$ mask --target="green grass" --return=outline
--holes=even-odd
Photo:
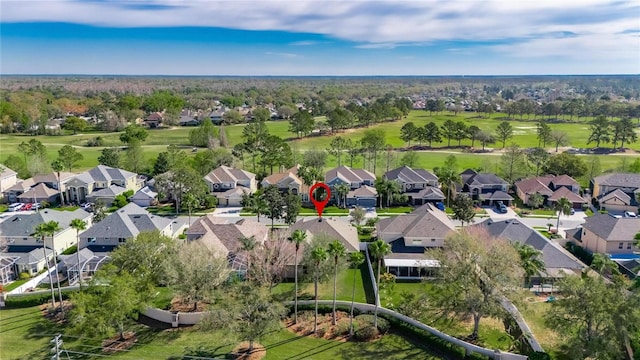
[[[63,207],[53,207],[48,209],[59,211],[74,211],[78,209],[80,207],[78,206],[67,206]]]
[[[534,335],[544,349],[555,359],[561,359],[565,358],[565,354],[562,354],[559,349],[562,341],[562,336],[551,328],[545,324],[544,315],[550,311],[552,305],[544,301],[528,302],[525,306],[521,306],[519,309],[525,320],[531,329]]]
[[[7,211],[8,207],[8,205],[4,204],[0,204],[0,213],[5,212]]]
[[[356,276],[356,285],[355,302],[366,302],[365,286],[363,283],[363,273],[365,269],[344,269],[338,272],[337,287],[337,300],[351,301],[352,297],[353,281],[354,271]],[[291,281],[278,284],[272,289],[272,293],[280,300],[293,300],[295,284]],[[319,299],[326,300],[333,300],[333,276],[328,281],[320,283],[318,289]],[[305,282],[299,281],[299,299],[313,299],[314,291],[314,286],[313,282]]]
[[[19,143],[35,138],[47,145],[48,159],[51,161],[56,158],[58,149],[65,145],[74,145],[84,157],[73,170],[77,172],[97,166],[97,159],[103,147],[86,147],[86,141],[97,136],[102,136],[106,147],[123,145],[119,140],[120,133],[110,133],[90,132],[76,135],[42,136],[34,136],[7,134],[0,136],[0,163],[10,154],[15,153],[15,149]],[[401,126],[410,121],[419,127],[431,121],[441,126],[445,120],[462,121],[469,125],[473,124],[487,131],[493,131],[504,118],[506,114],[494,114],[489,118],[478,118],[475,113],[463,113],[456,116],[447,113],[430,116],[428,112],[416,110],[410,113],[408,117],[398,121],[374,125],[369,128],[383,128],[386,133],[386,142],[399,149],[406,146],[399,137]],[[458,142],[452,141],[452,148],[446,148],[446,141],[432,144],[435,151],[418,152],[416,167],[428,169],[443,165],[445,158],[453,153],[457,156],[459,168],[465,168],[482,166],[492,171],[496,171],[499,161],[499,153],[485,154],[462,153],[460,149],[453,148]],[[288,140],[294,151],[303,151],[311,149],[327,149],[334,136],[347,137],[355,141],[360,139],[366,128],[353,129],[331,136],[315,136],[296,140],[288,130],[288,121],[271,121],[266,124],[271,134],[277,135]],[[165,129],[149,130],[149,135],[143,146],[144,159],[147,164],[152,164],[158,153],[165,150],[170,143],[189,149],[189,132],[194,128]],[[537,146],[535,122],[523,120],[509,120],[516,134],[506,144],[516,143],[523,147],[532,147]],[[552,129],[568,132],[570,146],[586,148],[593,146],[585,144],[590,132],[587,123],[583,121],[578,123],[564,123],[550,124]],[[618,168],[626,157],[627,164],[637,158],[612,155],[598,155],[603,170]],[[242,132],[245,124],[225,126],[231,147],[242,141]],[[336,166],[336,160],[331,156],[326,167]],[[381,159],[377,175],[381,175],[384,171],[383,161]],[[640,143],[628,144],[631,149],[640,150]],[[470,146],[470,140],[463,140],[460,145]],[[362,158],[353,166],[362,168]],[[500,148],[502,144],[493,144],[492,148]],[[190,157],[195,153],[188,152]]]
[[[8,285],[4,286],[3,287],[3,292],[9,292],[17,288],[30,280],[31,279],[19,279],[15,281],[14,281]]]
[[[556,215],[556,211],[552,209],[521,209],[521,213],[523,216],[530,215],[546,216],[551,217],[555,217]]]
[[[337,208],[339,207],[333,206],[326,206],[323,211],[323,215],[338,214],[344,214],[348,215],[349,213],[349,209]],[[318,213],[317,212],[315,208],[301,208],[300,213],[302,215],[306,215],[310,214],[314,215]]]
[[[372,343],[348,342],[328,340],[299,336],[287,330],[283,329],[269,334],[259,341],[267,348],[266,359],[301,359],[305,358],[324,359],[441,359],[436,353],[420,342],[391,333]],[[0,352],[0,359],[38,359],[49,358],[50,341],[56,333],[63,333],[64,348],[71,351],[80,351],[100,355],[100,339],[85,339],[80,340],[66,329],[42,317],[37,307],[0,311],[0,326],[2,333]],[[128,351],[108,356],[114,359],[179,359],[185,356],[228,358],[228,353],[238,344],[224,331],[199,331],[196,327],[165,331],[152,329],[142,325],[133,325],[128,328],[137,332],[138,342]]]
[[[399,206],[397,207],[392,207],[388,208],[376,209],[377,214],[402,214],[411,213],[414,209],[413,207],[409,206]]]

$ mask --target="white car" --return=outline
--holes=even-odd
[[[636,213],[629,211],[625,211],[624,213],[624,217],[627,218],[635,218],[637,217]]]
[[[24,205],[24,203],[13,203],[11,204],[10,204],[7,210],[12,212],[19,211]]]

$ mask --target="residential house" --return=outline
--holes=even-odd
[[[70,227],[70,224],[73,219],[83,219],[90,227],[92,223],[92,215],[81,208],[73,211],[61,211],[50,209],[45,209],[38,212],[29,214],[25,213],[20,213],[10,216],[0,223],[0,239],[8,244],[8,253],[24,253],[43,246],[41,239],[33,236],[35,229],[38,225],[52,221],[57,222],[61,230],[55,233],[53,237],[53,244],[50,236],[45,239],[46,247],[54,249],[57,254],[76,244],[76,230]]]
[[[572,207],[576,209],[580,209],[589,202],[580,195],[580,186],[575,179],[567,175],[554,176],[552,175],[545,175],[518,181],[514,184],[516,189],[516,193],[523,203],[528,204],[530,196],[537,193],[543,196],[544,200],[543,205],[552,206],[561,198],[566,198],[572,203]]]
[[[344,245],[347,252],[354,252],[359,251],[359,246],[360,242],[358,236],[357,229],[350,224],[344,221],[330,217],[319,220],[318,218],[309,218],[308,217],[299,220],[290,227],[290,231],[300,230],[307,233],[307,240],[310,241],[317,236],[322,236],[332,240],[334,239],[338,240]]]
[[[201,123],[197,120],[196,119],[197,113],[190,110],[182,110],[180,115],[179,124],[182,126],[197,126]]]
[[[364,169],[353,169],[344,165],[330,170],[325,173],[325,182],[331,189],[334,200],[337,200],[337,193],[335,190],[336,185],[341,184],[348,184],[351,190],[359,189],[361,187],[365,185],[374,187],[376,178],[374,174]],[[375,200],[374,202],[372,206],[375,206]],[[366,200],[367,202],[371,200]]]
[[[261,183],[262,188],[272,185],[277,187],[281,191],[285,193],[291,191],[291,193],[300,195],[303,202],[309,202],[309,191],[310,187],[304,183],[304,182],[297,174],[300,167],[301,166],[298,165],[282,172],[273,174],[264,178]]]
[[[58,182],[58,178],[57,173],[52,173],[36,175],[31,178],[23,180],[4,190],[4,194],[9,202],[34,202],[33,197],[34,193],[30,193],[22,197],[22,201],[19,197],[39,185],[43,185],[45,185],[48,190],[43,190],[41,186],[37,193],[40,195],[51,195],[53,201],[46,200],[52,202],[57,202],[59,199],[59,195],[54,196],[53,194],[59,194],[58,187],[61,186],[63,193],[66,189],[66,184],[78,174],[67,172],[60,172],[60,185]]]
[[[462,186],[460,188],[460,192],[468,194],[472,199],[477,201],[482,205],[493,205],[496,201],[501,201],[506,205],[510,205],[513,199],[507,192],[510,184],[498,176],[491,173],[479,173],[471,169],[468,169],[460,174],[462,182]]]
[[[599,253],[615,255],[616,254],[631,254],[640,250],[640,248],[634,246],[634,238],[636,234],[640,232],[640,218],[625,218],[614,216],[610,214],[596,214],[596,215],[585,218],[585,222],[582,226],[582,231],[577,237],[578,243],[586,249],[594,253]]]
[[[346,205],[348,206],[368,208],[373,208],[376,206],[378,195],[376,188],[366,185],[364,185],[356,189],[349,191],[346,196]]]
[[[43,202],[51,203],[55,203],[59,200],[60,196],[60,192],[47,186],[43,182],[26,191],[17,197],[18,202],[27,203],[37,203],[39,204]]]
[[[258,244],[264,243],[268,238],[269,230],[265,225],[249,219],[233,220],[226,218],[215,217],[212,214],[199,218],[186,230],[187,241],[199,241],[214,253],[227,258],[232,269],[239,272],[246,272],[246,258],[242,248],[242,243],[240,239],[244,237],[248,238],[253,237]]]
[[[125,243],[129,239],[136,237],[140,232],[157,231],[164,235],[172,238],[176,238],[186,226],[183,222],[151,214],[134,203],[130,203],[108,216],[84,232],[80,234],[80,249],[87,248],[94,252],[109,252],[121,244]]]
[[[18,181],[16,172],[0,164],[0,195],[4,196],[5,190],[15,185]]]
[[[154,112],[150,114],[145,118],[144,123],[150,128],[155,128],[159,127],[163,120],[163,115],[158,112]]]
[[[618,265],[619,268],[622,273],[627,276],[631,279],[635,279],[640,277],[640,257],[635,257],[627,259],[624,258],[620,259],[612,258]]]
[[[639,205],[637,195],[640,191],[640,174],[630,173],[612,173],[599,176],[592,179],[590,183],[590,188],[592,196],[596,201],[601,209],[610,211],[619,212],[630,211],[637,212]]]
[[[403,166],[385,173],[383,177],[385,180],[396,181],[401,185],[402,192],[406,195],[410,204],[415,205],[421,205],[430,202],[441,202],[446,198],[438,186],[438,178],[433,174],[423,169],[413,169],[407,166]]]
[[[395,216],[380,220],[376,226],[378,238],[383,240],[391,245],[392,253],[384,258],[385,265],[388,271],[400,278],[418,278],[428,275],[430,267],[436,267],[437,263],[425,257],[425,249],[442,247],[447,236],[456,231],[455,226],[446,214],[431,203],[427,203],[408,214]]]
[[[210,120],[211,118],[212,123],[216,125],[220,125],[224,120],[224,113],[228,110],[224,107],[220,107],[220,108],[213,110],[209,115]]]
[[[34,276],[45,269],[48,261],[50,266],[53,266],[54,251],[48,248],[39,247],[27,252],[13,253],[8,253],[0,254],[0,259],[4,259],[5,265],[4,271],[0,271],[4,277],[10,281],[16,280],[19,273],[27,273],[31,276]]]
[[[471,225],[473,227],[485,229],[491,237],[505,239],[513,243],[526,244],[542,252],[541,260],[545,262],[545,271],[538,275],[533,277],[532,282],[533,285],[540,285],[544,282],[543,279],[554,279],[561,278],[567,275],[579,275],[586,266],[565,249],[557,243],[551,240],[532,228],[515,219],[511,219],[500,221],[495,221],[488,219],[480,223]]]
[[[157,192],[153,191],[149,186],[145,186],[129,198],[130,201],[141,207],[145,208],[157,204],[157,196],[158,196]]]
[[[66,183],[65,198],[69,201],[79,203],[86,202],[94,192],[103,189],[111,189],[99,194],[100,198],[109,198],[112,202],[115,197],[115,193],[122,190],[119,194],[128,190],[137,191],[144,185],[145,179],[136,174],[122,169],[109,167],[104,165],[98,165],[98,166],[75,176]],[[115,185],[123,189],[111,188]]]
[[[8,254],[4,254],[0,253],[0,285],[4,285],[13,281],[17,279],[19,273],[17,269],[15,263],[21,258],[18,256],[12,256]]]
[[[241,206],[242,195],[247,194],[254,193],[257,189],[257,182],[254,174],[244,170],[236,169],[222,165],[208,173],[204,178],[210,190],[218,199],[219,206]]]
[[[124,193],[128,190],[121,186],[116,185],[112,185],[106,188],[94,191],[86,197],[87,202],[94,203],[99,201],[103,202],[105,206],[110,207],[114,201],[117,196]]]

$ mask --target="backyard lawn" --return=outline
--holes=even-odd
[[[269,334],[259,341],[268,349],[266,359],[383,359],[442,359],[441,354],[428,348],[424,343],[392,333],[386,335],[373,343],[330,340],[298,336],[289,330],[283,329]],[[91,353],[97,356],[105,356],[100,351],[100,340],[87,338],[80,340],[65,329],[43,318],[37,306],[22,309],[0,310],[0,326],[2,334],[0,341],[0,359],[41,359],[50,357],[50,341],[56,333],[63,333],[63,348],[67,350]],[[223,331],[202,332],[195,328],[183,328],[179,330],[157,330],[141,325],[135,325],[129,329],[135,329],[139,340],[128,351],[108,356],[113,359],[181,359],[185,356],[205,358],[226,358],[238,342],[230,339],[228,334]]]

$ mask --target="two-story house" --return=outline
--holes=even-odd
[[[305,184],[303,180],[297,175],[300,166],[298,165],[282,172],[273,174],[264,178],[261,183],[262,188],[272,185],[275,186],[284,193],[290,192],[294,194],[299,194],[303,202],[309,202],[309,186]]]
[[[65,198],[72,202],[80,203],[99,198],[108,203],[112,202],[118,194],[131,190],[135,192],[144,186],[144,180],[136,174],[122,169],[109,167],[104,165],[98,165],[98,166],[75,176],[66,183]],[[103,189],[105,190],[92,197],[93,193]]]
[[[606,210],[612,212],[619,212],[630,211],[637,212],[639,204],[638,201],[638,195],[640,192],[640,174],[628,173],[612,173],[599,176],[592,179],[590,183],[590,188],[592,196],[597,202],[600,209]]]
[[[80,234],[80,249],[87,248],[94,252],[102,253],[111,251],[119,245],[124,243],[129,239],[136,237],[140,232],[157,231],[164,236],[175,238],[179,235],[186,226],[183,222],[151,214],[134,203],[130,203],[119,209],[91,227],[91,228]]]
[[[501,201],[506,205],[510,205],[513,199],[507,192],[510,184],[498,176],[491,173],[479,173],[471,169],[468,169],[460,174],[462,183],[460,190],[460,192],[468,194],[473,200],[477,200],[482,205],[493,205],[496,201]]]
[[[219,206],[241,206],[242,198],[244,194],[249,194],[254,193],[257,189],[257,183],[255,174],[249,172],[241,169],[237,169],[222,165],[208,173],[204,178],[210,190],[218,199]]]
[[[6,253],[1,256],[8,257],[14,256],[19,258],[14,264],[19,267],[16,272],[27,272],[33,276],[44,268],[46,264],[43,250],[43,246],[50,250],[52,254],[59,254],[70,247],[77,244],[77,232],[69,225],[73,219],[80,219],[86,222],[89,228],[92,224],[92,215],[80,208],[73,211],[60,211],[49,209],[45,209],[38,212],[29,214],[23,213],[17,214],[7,218],[0,224],[0,241],[8,244]],[[34,234],[35,228],[39,225],[50,221],[57,222],[60,229],[51,236],[46,236],[43,244],[42,239]]]
[[[544,200],[543,205],[552,206],[561,198],[566,198],[571,202],[574,209],[580,209],[589,202],[580,195],[580,186],[575,179],[567,175],[554,176],[552,175],[547,175],[521,180],[514,183],[517,196],[526,204],[530,204],[530,196],[537,193],[543,196]]]
[[[23,180],[4,190],[4,194],[9,202],[39,203],[44,200],[51,203],[59,201],[59,186],[62,188],[63,194],[66,189],[66,184],[78,174],[66,172],[60,172],[60,179],[59,183],[57,173],[52,173],[36,175],[31,178]]]
[[[11,187],[16,184],[18,180],[17,177],[17,173],[11,169],[7,168],[7,167],[0,164],[0,194],[4,197],[5,190]]]
[[[434,267],[438,265],[432,260],[425,257],[425,249],[442,247],[447,236],[456,231],[455,225],[444,212],[440,210],[433,204],[428,203],[416,209],[412,213],[381,219],[376,226],[378,237],[391,245],[392,254],[385,256],[384,261],[388,271],[401,278],[419,278],[426,275],[424,268]]]
[[[634,245],[634,238],[637,233],[640,233],[640,218],[625,218],[616,216],[609,214],[596,214],[596,215],[585,218],[585,222],[582,226],[582,231],[576,238],[582,246],[593,253],[614,254],[631,254],[640,250],[639,248]]]
[[[403,192],[407,197],[410,204],[417,205],[421,205],[429,202],[433,203],[437,202],[441,202],[446,198],[439,188],[438,180],[437,176],[423,169],[413,169],[407,166],[403,166],[385,173],[383,177],[386,180],[399,182]]]
[[[330,170],[325,173],[325,183],[330,187],[334,201],[338,201],[338,193],[335,189],[338,184],[347,184],[351,190],[347,195],[347,204],[358,204],[365,207],[375,207],[377,200],[377,192],[374,187],[376,178],[374,174],[364,169],[353,169],[344,165]],[[364,191],[353,191],[366,185],[368,188]]]

